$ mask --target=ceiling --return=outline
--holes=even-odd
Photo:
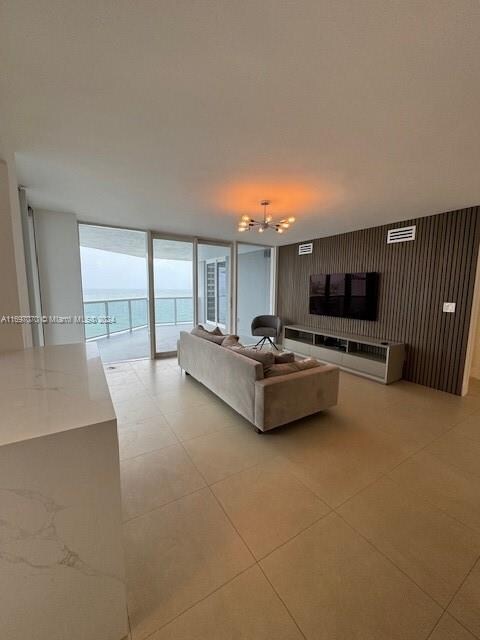
[[[79,224],[79,239],[81,247],[90,248],[143,258],[147,259],[147,237],[145,233],[135,230],[101,226],[90,224]],[[153,238],[153,255],[155,259],[160,259],[192,261],[193,257],[193,243],[163,238]],[[227,256],[231,251],[231,243],[219,245],[199,241],[197,251],[199,260]],[[243,239],[237,246],[237,253],[242,254],[250,253],[268,248],[257,244],[244,244]]]
[[[244,0],[240,2],[179,0],[2,0],[0,20],[1,91],[0,134],[9,153],[15,152],[18,180],[25,185],[32,206],[77,213],[79,220],[223,239],[246,239],[235,230],[240,214],[260,214],[259,200],[272,199],[271,214],[297,216],[295,227],[284,235],[264,234],[261,241],[282,244],[449,210],[480,203],[480,2],[476,0]],[[249,233],[249,242],[260,238]]]

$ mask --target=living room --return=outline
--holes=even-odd
[[[472,640],[480,638],[480,241],[479,136],[480,6],[476,1],[276,0],[230,3],[223,0],[79,3],[68,0],[4,1],[0,9],[0,264],[2,271],[0,322],[0,617],[5,640],[154,640],[179,639]]]

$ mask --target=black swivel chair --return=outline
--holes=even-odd
[[[277,350],[279,350],[275,343],[280,334],[281,328],[281,321],[279,317],[272,315],[262,315],[254,318],[251,325],[251,334],[254,336],[263,336],[255,346],[255,348],[261,349],[267,341]],[[273,337],[275,341],[271,341]]]

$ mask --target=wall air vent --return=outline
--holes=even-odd
[[[298,254],[301,255],[312,254],[313,252],[313,243],[303,243],[305,244],[300,244],[298,248]]]
[[[404,227],[399,228],[389,229],[387,233],[387,244],[404,242],[411,241],[415,240],[416,232],[416,225]]]

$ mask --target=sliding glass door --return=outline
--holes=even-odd
[[[79,224],[79,234],[84,315],[87,320],[85,327],[86,341],[96,341],[103,362],[108,363],[150,357],[148,286],[147,259],[147,232],[86,224]]]
[[[204,325],[208,330],[218,326],[225,332],[229,332],[231,323],[231,297],[230,293],[231,267],[231,246],[204,242],[199,241],[197,247],[197,277],[198,285],[197,289],[198,301],[197,310],[199,323]]]
[[[193,265],[193,241],[171,239],[154,236],[152,240],[153,283],[154,349],[155,356],[162,356],[173,355],[177,349],[177,341],[182,330],[188,331],[192,329],[194,320]]]
[[[104,363],[158,356],[175,355],[181,330],[190,331],[197,322],[211,330],[217,326],[225,333],[237,332],[246,345],[255,340],[250,334],[250,325],[254,316],[272,312],[272,275],[273,253],[270,247],[240,243],[236,244],[236,255],[233,255],[233,243],[179,237],[171,238],[143,231],[86,224],[79,224],[79,233],[85,317],[93,319],[86,326],[86,340],[96,340]],[[236,298],[233,294],[233,274],[236,270]]]

